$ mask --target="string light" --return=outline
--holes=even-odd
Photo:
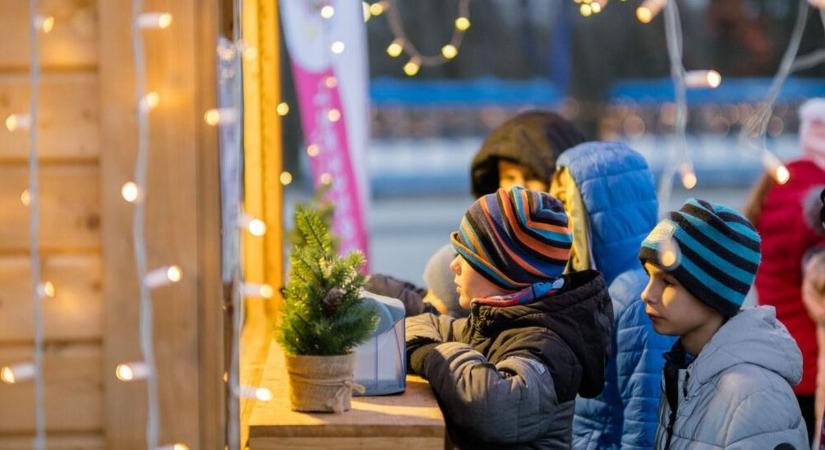
[[[579,10],[581,15],[585,17],[589,17],[592,13],[592,9],[590,5],[588,4],[581,4]]]
[[[332,182],[332,175],[329,173],[323,173],[319,178],[320,183],[323,185],[330,185]]]
[[[159,93],[152,91],[143,96],[140,102],[140,110],[147,112],[152,110],[158,106],[160,99]]]
[[[672,270],[680,265],[681,257],[681,251],[677,242],[672,237],[668,237],[659,242],[659,246],[657,251],[657,255],[660,265],[667,270]]]
[[[272,393],[269,389],[263,388],[258,388],[251,386],[241,386],[239,393],[241,398],[256,399],[260,401],[266,402],[270,401],[274,398]]]
[[[391,42],[387,48],[386,51],[388,55],[394,58],[400,56],[403,51],[403,41],[399,38],[397,38]]]
[[[642,23],[646,24],[651,22],[661,11],[667,3],[667,0],[646,0],[637,8],[636,13],[637,19]]]
[[[180,443],[175,443],[177,444],[162,446],[163,447],[158,447],[154,450],[190,450],[190,449],[186,444]]]
[[[31,201],[31,197],[28,189],[26,189],[21,193],[20,198],[20,200],[23,205],[27,207],[29,206]]]
[[[7,384],[13,384],[34,378],[36,371],[35,363],[25,362],[3,367],[0,370],[0,381]]]
[[[149,288],[152,289],[178,282],[182,279],[182,272],[180,268],[174,264],[170,266],[164,266],[153,270],[147,273],[147,274],[144,278],[144,285]]]
[[[167,29],[172,23],[172,15],[164,12],[146,12],[138,15],[137,19],[138,27],[142,29]]]
[[[46,281],[41,283],[39,287],[38,292],[41,297],[49,298],[53,298],[56,296],[56,292],[54,284],[50,281]]]
[[[249,298],[249,297],[256,298],[263,298],[267,299],[272,298],[274,294],[274,290],[271,286],[267,284],[251,283],[244,283],[242,287],[242,296]]]
[[[411,76],[415,76],[419,72],[420,68],[420,60],[413,58],[407,63],[405,65],[403,69],[406,75]]]
[[[124,200],[130,203],[135,203],[139,199],[140,195],[140,191],[137,185],[133,181],[128,181],[122,186],[121,191],[121,195]]]
[[[5,122],[5,125],[9,132],[14,132],[20,130],[26,130],[30,128],[32,122],[30,114],[13,114],[8,116]]]
[[[319,155],[320,151],[320,150],[319,146],[315,144],[312,144],[307,147],[306,151],[308,156],[311,157],[315,157]]]
[[[279,178],[282,185],[284,186],[288,186],[293,181],[293,177],[292,176],[289,172],[285,171],[281,173]]]
[[[465,31],[469,29],[471,25],[471,23],[468,17],[465,17],[461,16],[463,17],[458,17],[455,21],[455,28],[461,31]]]
[[[330,19],[334,16],[335,12],[335,10],[333,6],[329,5],[326,5],[321,8],[320,13],[321,17],[325,19]]]
[[[290,109],[289,105],[285,102],[282,102],[277,105],[276,110],[277,114],[282,117],[287,115],[289,113]]]
[[[762,150],[762,163],[765,169],[778,184],[783,185],[789,181],[790,177],[790,173],[787,168],[776,155],[766,149]]]
[[[327,112],[327,117],[330,122],[338,122],[341,118],[341,114],[340,110],[333,108]]]
[[[382,0],[378,2],[374,3],[369,6],[369,11],[372,16],[379,16],[384,13],[384,12],[386,8],[385,4]]]
[[[331,51],[336,54],[340,54],[344,52],[345,48],[345,44],[341,41],[336,41],[331,44]]]
[[[116,365],[115,374],[117,379],[124,382],[128,382],[146,379],[149,375],[149,370],[147,365],[142,362],[130,362]]]
[[[333,89],[333,88],[337,87],[338,83],[337,78],[333,76],[327,76],[324,81],[325,86],[329,89]]]
[[[46,34],[50,33],[54,27],[55,21],[54,17],[52,16],[41,15],[37,15],[35,22],[35,28],[36,28],[43,33]]]
[[[233,108],[214,108],[207,111],[204,115],[204,119],[207,124],[211,126],[215,126],[235,122],[238,116],[237,111]]]
[[[441,50],[442,55],[447,59],[452,59],[456,57],[458,53],[457,49],[454,45],[450,44],[446,44],[448,45],[443,46]]]
[[[712,70],[695,70],[685,72],[685,83],[687,88],[716,88],[721,84],[722,78],[718,71]]]
[[[252,217],[244,213],[242,213],[239,218],[238,222],[238,226],[246,230],[251,234],[258,237],[263,236],[266,232],[266,224],[260,219]]]
[[[687,162],[681,165],[679,169],[681,176],[682,183],[685,188],[689,190],[693,189],[696,185],[698,180],[691,164]]]

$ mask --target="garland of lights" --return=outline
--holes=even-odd
[[[448,44],[442,46],[440,54],[436,55],[423,55],[405,33],[400,12],[394,0],[387,0],[383,2],[375,3],[368,8],[373,15],[378,15],[386,10],[388,22],[394,38],[386,50],[387,54],[394,58],[398,57],[403,53],[409,54],[410,59],[404,66],[404,72],[409,76],[415,76],[419,71],[421,66],[430,67],[441,65],[455,58],[458,54],[465,32],[472,26],[469,17],[469,0],[459,0],[457,18],[453,21],[454,27],[452,36]],[[381,6],[376,9],[376,5]]]

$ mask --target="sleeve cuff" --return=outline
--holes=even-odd
[[[441,343],[435,342],[428,344],[424,345],[414,350],[410,355],[409,367],[414,373],[424,376],[424,363],[427,356],[436,346]]]

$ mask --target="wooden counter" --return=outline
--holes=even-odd
[[[260,385],[271,390],[275,399],[269,402],[256,402],[250,420],[248,445],[250,450],[306,450],[313,449],[336,450],[360,449],[369,450],[413,450],[444,449],[446,440],[443,417],[429,386],[428,382],[417,376],[408,376],[406,390],[403,394],[372,397],[353,397],[351,410],[341,414],[312,414],[290,411],[288,383],[283,354],[279,344],[272,342]]]

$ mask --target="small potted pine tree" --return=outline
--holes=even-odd
[[[306,206],[299,206],[295,213],[295,230],[292,235],[289,275],[285,289],[283,314],[276,331],[276,338],[285,350],[292,409],[297,411],[330,412],[339,413],[350,409],[353,384],[355,356],[352,350],[370,336],[377,323],[376,311],[361,299],[360,292],[366,278],[357,270],[364,264],[364,256],[358,251],[343,257],[337,257],[331,234],[319,211]]]

